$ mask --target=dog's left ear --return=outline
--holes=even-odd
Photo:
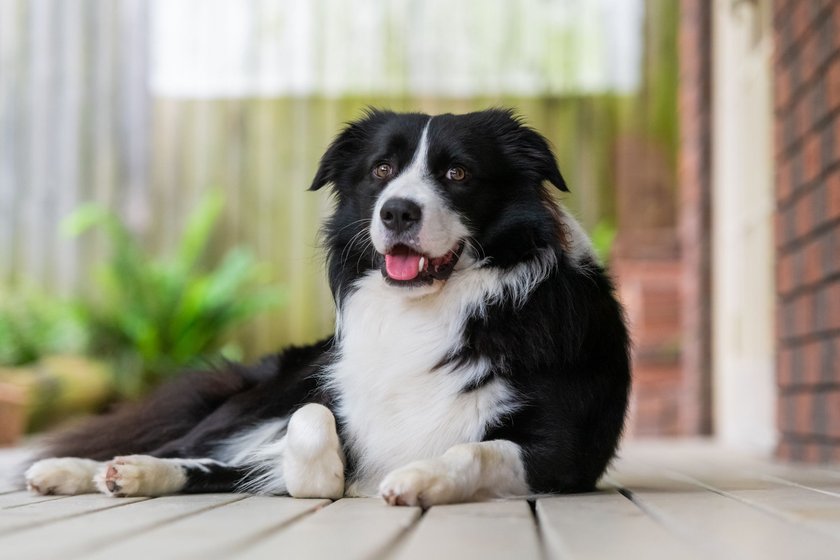
[[[550,182],[561,191],[568,192],[568,186],[562,176],[551,148],[547,140],[540,134],[528,126],[520,125],[518,132],[519,136],[515,150],[520,161],[526,162],[534,172],[538,173],[541,180]]]
[[[523,119],[510,109],[498,109],[490,111],[496,119],[500,118],[506,123],[502,126],[502,130],[508,130],[504,135],[505,141],[505,149],[511,156],[512,161],[523,166],[523,172],[532,176],[540,182],[547,181],[551,183],[561,191],[568,192],[568,187],[559,169],[553,152],[546,138],[536,131],[523,123]]]
[[[543,136],[532,129],[526,127],[526,135],[531,136],[529,149],[530,153],[530,157],[543,179],[548,181],[560,190],[565,192],[569,192],[568,186],[561,174],[552,150],[547,141]]]

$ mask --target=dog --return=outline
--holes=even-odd
[[[592,491],[614,455],[623,429],[630,386],[629,337],[611,280],[597,260],[582,228],[555,200],[550,189],[568,190],[547,140],[509,110],[494,109],[459,115],[432,115],[371,110],[339,132],[322,157],[310,190],[331,185],[336,207],[322,229],[328,276],[337,311],[335,335],[309,346],[289,348],[252,366],[231,364],[215,371],[186,373],[141,401],[57,436],[24,475],[29,489],[40,494],[74,494],[99,491],[112,496],[156,496],[178,493],[237,491],[305,497],[380,496],[392,505],[422,506],[516,496]]]

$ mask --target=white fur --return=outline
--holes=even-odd
[[[289,494],[296,497],[340,498],[344,492],[344,459],[332,413],[324,406],[311,403],[300,408],[287,419],[282,419],[244,431],[222,444],[215,455],[231,464],[250,466],[250,472],[240,490],[260,494]]]
[[[96,486],[102,493],[113,496],[159,496],[177,493],[182,490],[187,480],[184,467],[189,466],[201,468],[212,460],[168,459],[163,459],[145,455],[130,455],[115,458],[101,466],[95,478]]]
[[[455,370],[434,368],[463,344],[463,330],[469,315],[482,314],[488,302],[510,297],[520,303],[550,271],[554,263],[553,254],[547,251],[534,260],[505,272],[490,268],[482,268],[476,263],[452,276],[446,283],[446,289],[420,298],[408,297],[404,288],[387,284],[378,273],[368,273],[341,305],[341,329],[338,334],[339,358],[327,373],[340,396],[336,413],[344,423],[349,444],[357,461],[356,476],[347,493],[353,495],[373,495],[386,474],[415,460],[436,458],[456,444],[480,441],[489,425],[515,409],[516,397],[504,380],[497,379],[476,390],[462,393],[463,387],[485,375],[491,364],[483,361]]]
[[[38,461],[29,467],[25,474],[26,485],[30,491],[45,495],[52,494],[71,495],[97,492],[93,479],[95,474],[101,468],[102,463],[88,459],[74,458],[51,458]]]
[[[230,465],[243,465],[252,461],[255,450],[266,445],[278,442],[283,436],[287,430],[288,417],[264,422],[240,432],[220,444],[213,453],[213,458]]]
[[[428,122],[422,134],[420,142],[410,165],[388,184],[379,196],[374,211],[370,229],[372,242],[378,252],[385,253],[390,247],[391,231],[384,226],[380,217],[380,212],[384,204],[392,198],[402,198],[410,200],[419,205],[422,210],[422,221],[416,237],[412,240],[422,252],[434,258],[444,256],[460,241],[470,235],[458,213],[449,208],[429,175],[427,164],[428,150]]]
[[[561,222],[566,236],[566,240],[568,244],[567,251],[569,258],[572,263],[578,263],[585,259],[595,259],[595,253],[590,239],[580,224],[571,214],[567,209],[560,207]]]
[[[453,446],[440,457],[413,462],[388,474],[380,485],[380,494],[389,504],[427,507],[440,504],[502,497],[523,496],[529,492],[519,446],[509,441],[498,440],[478,443],[469,443]]]
[[[337,499],[344,495],[344,463],[343,454],[336,429],[335,419],[331,411],[322,405],[312,403],[302,407],[290,417],[286,439],[286,446],[283,458],[283,472],[289,494],[294,497],[307,498],[326,498]]]

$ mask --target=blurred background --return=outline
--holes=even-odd
[[[332,204],[326,193],[305,192],[322,152],[341,126],[369,106],[434,113],[471,111],[492,106],[512,106],[550,139],[572,193],[562,199],[592,235],[599,254],[614,273],[633,328],[635,383],[628,433],[631,437],[713,435],[728,443],[793,459],[840,460],[840,322],[838,308],[838,119],[840,9],[837,2],[768,0],[314,0],[0,0],[0,421],[6,442],[144,392],[179,371],[228,359],[251,361],[286,344],[309,342],[332,331],[333,303],[325,282],[316,231]]]

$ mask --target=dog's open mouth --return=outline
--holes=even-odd
[[[450,277],[464,248],[464,242],[460,242],[443,256],[433,258],[418,252],[404,245],[396,245],[384,255],[384,262],[382,266],[382,274],[391,284],[406,285],[430,284],[435,280],[445,280]]]

